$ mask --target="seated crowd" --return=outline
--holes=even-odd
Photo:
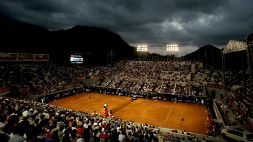
[[[223,95],[224,101],[224,103],[220,104],[220,107],[224,109],[224,112],[229,112],[229,110],[232,110],[233,114],[233,117],[235,117],[236,122],[232,125],[245,124],[247,120],[247,118],[253,118],[253,100],[251,95],[250,94],[250,85],[249,81],[251,81],[247,78],[247,74],[242,71],[234,72],[230,71],[226,71],[226,78],[225,76],[226,82],[226,90],[227,90],[226,94]]]
[[[5,65],[0,65],[1,70],[0,71],[0,88],[8,88],[14,87],[18,89],[21,94],[21,95],[26,96],[29,94],[45,94],[51,92],[58,91],[56,90],[61,90],[70,86],[75,86],[79,84],[79,80],[81,80],[87,78],[92,74],[94,69],[85,68],[76,66],[74,67],[69,67],[59,66],[48,64],[3,64]]]
[[[100,79],[96,86],[107,88],[119,89],[130,92],[136,94],[158,94],[176,94],[183,95],[202,96],[206,96],[206,86],[211,83],[214,84],[222,84],[220,79],[216,79],[221,77],[217,75],[217,72],[210,72],[202,70],[199,66],[199,63],[195,63],[196,65],[193,72],[191,69],[191,62],[181,61],[122,61],[112,67],[113,73]]]
[[[4,97],[0,97],[0,140],[4,142],[6,141],[13,142],[19,141],[38,142],[87,142],[91,141],[96,142],[104,141],[123,142],[128,141],[137,142],[142,141],[151,142],[158,142],[158,138],[159,128],[151,126],[144,124],[139,124],[128,121],[124,121],[116,118],[111,117],[105,118],[96,113],[89,114],[80,112],[57,107],[52,105],[45,104],[30,100],[20,100]]]
[[[218,71],[215,72],[205,71],[198,67],[192,73],[191,68],[191,62],[179,61],[170,61],[164,62],[160,61],[121,61],[112,66],[102,66],[92,67],[74,66],[70,67],[64,66],[60,66],[49,64],[6,64],[0,65],[1,70],[0,73],[0,90],[6,91],[13,87],[17,88],[21,94],[21,95],[26,96],[30,94],[34,94],[36,95],[49,93],[66,88],[80,85],[80,81],[84,79],[89,79],[95,76],[99,80],[95,86],[118,89],[130,92],[134,94],[148,94],[152,93],[189,95],[202,96],[206,96],[206,85],[211,84],[222,84],[219,79],[220,77]]]

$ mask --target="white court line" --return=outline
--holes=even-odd
[[[141,118],[152,106],[152,104],[148,105],[148,107],[145,111],[144,109],[144,112],[141,113]]]
[[[163,125],[165,125],[165,124],[168,120],[174,107],[174,104],[173,104],[169,112],[166,117],[165,121],[164,121]]]

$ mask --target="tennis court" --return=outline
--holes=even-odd
[[[168,128],[173,128],[177,129],[184,130],[196,133],[207,134],[209,123],[207,119],[208,115],[206,108],[204,106],[197,104],[182,103],[178,103],[163,101],[159,101],[143,99],[132,100],[131,98],[124,96],[120,96],[104,94],[100,93],[88,92],[84,93],[50,102],[50,104],[56,105],[62,107],[89,113],[96,111],[96,112],[101,113],[104,103],[107,103],[109,110],[115,110],[113,114],[115,117],[136,122],[145,123],[161,127]],[[184,117],[184,121],[180,120]]]

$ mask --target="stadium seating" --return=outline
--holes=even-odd
[[[224,80],[222,71],[218,70],[205,70],[201,67],[197,67],[192,71],[192,62],[186,61],[121,61],[111,66],[98,66],[94,67],[78,66],[61,66],[50,64],[42,64],[38,63],[34,64],[0,64],[0,94],[12,90],[13,88],[17,89],[20,95],[19,98],[26,98],[31,95],[42,95],[64,89],[81,85],[83,80],[88,79],[98,80],[94,86],[97,87],[116,89],[129,92],[136,95],[159,94],[171,95],[178,94],[184,96],[189,96],[208,97],[207,92],[207,87],[213,88],[226,89],[227,93],[222,95],[222,99],[218,103],[220,109],[225,118],[231,118],[225,121],[228,125],[244,125],[247,118],[253,118],[253,101],[248,85],[249,79],[244,75],[246,74],[243,70],[235,71],[225,71],[225,80],[226,86],[224,86]],[[38,135],[42,139],[49,139],[55,136],[54,130],[61,134],[57,137],[77,132],[68,129],[68,124],[71,120],[77,123],[81,119],[83,124],[87,124],[80,128],[88,129],[94,133],[90,137],[94,136],[94,139],[111,139],[120,135],[129,139],[157,139],[156,134],[158,131],[154,128],[148,125],[138,126],[134,123],[121,120],[104,120],[97,115],[95,121],[91,115],[47,105],[32,101],[25,101],[8,98],[1,98],[1,122],[0,128],[8,138],[13,138],[9,134],[14,132],[18,134],[26,133],[25,139],[30,139],[31,134],[26,130],[19,132],[20,127],[24,128],[23,123],[19,127],[17,120],[28,122],[31,129],[39,129]],[[121,128],[126,128],[123,130],[113,129],[105,130],[103,121],[110,126],[120,122]],[[58,117],[64,114],[66,118]],[[76,131],[79,127],[75,124]],[[78,139],[74,135],[73,139]],[[193,64],[199,64],[197,61]],[[50,110],[45,112],[42,110]],[[95,124],[98,124],[97,129]],[[72,139],[71,135],[69,138]]]

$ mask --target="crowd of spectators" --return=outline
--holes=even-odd
[[[136,94],[136,90],[143,88],[143,82],[150,70],[153,66],[151,61],[122,61],[115,65],[116,66],[111,67],[111,70],[114,72],[108,76],[101,78],[100,82],[97,83],[97,86],[109,88],[121,89],[125,89],[127,91],[131,91]]]
[[[80,85],[80,81],[86,79],[94,78],[100,80],[94,85],[98,87],[118,89],[135,94],[139,94],[143,95],[148,94],[171,94],[193,96],[206,96],[207,94],[206,87],[225,89],[230,93],[223,94],[225,108],[231,109],[236,117],[240,121],[249,117],[253,117],[252,95],[251,97],[250,94],[249,80],[245,71],[225,71],[225,78],[223,78],[223,72],[219,70],[204,70],[200,63],[194,63],[187,61],[121,61],[113,65],[92,67],[78,66],[60,66],[46,63],[36,64],[26,63],[28,64],[0,64],[0,93],[12,90],[10,88],[17,88],[23,98],[29,95],[45,94],[66,88],[73,87]],[[225,79],[226,86],[224,86],[224,81]]]
[[[218,71],[215,72],[205,71],[200,68],[196,67],[192,73],[191,62],[182,61],[121,61],[112,66],[98,66],[94,67],[74,66],[59,66],[51,64],[0,64],[0,87],[2,91],[10,90],[11,87],[17,88],[22,96],[27,96],[30,94],[45,94],[66,88],[80,85],[80,80],[89,79],[96,76],[99,80],[95,86],[110,88],[119,89],[136,94],[148,94],[152,93],[189,95],[202,96],[206,96],[206,85],[211,84],[217,84],[222,85]]]
[[[26,96],[30,94],[44,94],[64,89],[65,88],[78,85],[79,81],[90,77],[94,73],[96,68],[88,68],[77,66],[70,67],[53,65],[54,64],[1,64],[0,67],[1,68],[0,73],[0,88],[9,88],[13,87],[18,89],[18,90],[22,96]]]
[[[102,78],[96,85],[97,86],[107,88],[122,89],[122,90],[130,92],[134,94],[154,94],[158,93],[163,94],[176,94],[185,95],[206,96],[206,86],[208,82],[205,80],[211,80],[209,76],[203,71],[199,68],[194,68],[194,72],[192,73],[191,62],[181,61],[122,61],[115,65],[111,70],[115,70],[111,76],[106,76],[106,78]]]
[[[226,94],[223,94],[224,103],[221,104],[221,108],[223,108],[225,112],[229,113],[230,112],[229,116],[233,116],[234,117],[236,121],[231,121],[235,123],[232,125],[244,124],[247,120],[247,118],[253,118],[253,100],[251,95],[252,93],[250,89],[250,81],[248,77],[247,78],[247,73],[242,70],[240,71],[227,71],[225,72],[226,90]],[[230,117],[228,118],[233,118],[231,117]]]
[[[192,134],[192,133],[179,130],[174,129],[170,129],[164,134],[161,131],[161,135],[164,135],[164,137],[165,141],[172,142],[200,142],[213,141],[217,141],[215,137],[202,135],[194,134]]]
[[[143,124],[134,123],[130,121],[125,121],[115,118],[110,118],[112,117],[105,118],[94,112],[94,113],[89,114],[71,110],[29,100],[18,100],[13,98],[1,97],[0,100],[0,140],[4,142],[7,141],[12,142],[16,141],[41,142],[47,141],[48,142],[59,142],[57,141],[66,142],[98,142],[103,141],[124,142],[129,141],[136,142],[140,141],[153,142],[158,142],[158,138],[159,128]]]

